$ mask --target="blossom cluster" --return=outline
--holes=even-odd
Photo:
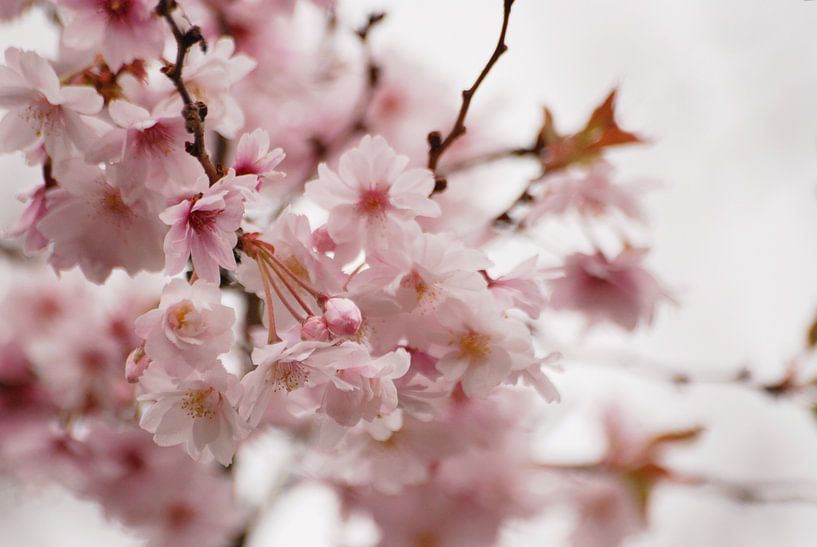
[[[57,273],[78,269],[88,281],[106,286],[94,292],[68,272],[61,280],[30,281],[7,296],[8,324],[0,358],[3,454],[22,477],[36,470],[39,458],[58,465],[47,474],[81,494],[99,501],[110,515],[141,532],[154,545],[221,545],[239,536],[246,521],[217,465],[230,467],[244,443],[272,428],[289,431],[309,448],[300,471],[335,488],[345,507],[367,511],[378,525],[383,545],[493,545],[507,520],[536,516],[546,503],[529,481],[538,468],[528,447],[524,419],[540,401],[558,402],[561,395],[551,380],[559,356],[537,338],[537,320],[545,313],[580,312],[590,325],[606,321],[628,331],[653,321],[656,306],[670,295],[643,265],[648,250],[623,239],[613,251],[595,243],[546,266],[536,251],[509,261],[490,249],[516,233],[571,214],[581,222],[645,222],[636,187],[615,184],[605,148],[640,141],[616,125],[612,93],[577,134],[559,135],[548,112],[534,145],[520,153],[542,171],[516,201],[487,214],[465,198],[473,163],[495,144],[475,125],[432,171],[425,162],[427,131],[455,120],[452,106],[427,95],[426,83],[406,76],[408,60],[358,61],[361,70],[336,73],[343,47],[310,42],[297,30],[334,11],[334,3],[269,0],[202,2],[165,0],[57,0],[54,5],[60,24],[60,59],[52,62],[31,51],[9,48],[0,71],[0,152],[19,152],[43,173],[42,183],[24,196],[28,206],[11,232],[28,254],[42,254]],[[162,290],[116,289],[113,271],[164,273]],[[645,510],[634,505],[622,522],[601,514],[602,524],[631,533]],[[606,484],[574,498],[588,506],[620,490]],[[377,18],[356,35],[363,45]],[[576,545],[596,545],[578,533]],[[106,297],[120,304],[105,310]]]

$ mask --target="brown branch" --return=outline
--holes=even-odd
[[[204,120],[207,114],[207,105],[201,101],[194,102],[183,80],[182,72],[185,59],[190,49],[197,44],[206,52],[206,43],[199,27],[195,25],[183,32],[172,16],[172,12],[177,8],[176,0],[159,0],[155,10],[158,15],[166,20],[172,32],[177,44],[177,52],[175,64],[169,65],[163,68],[163,73],[172,81],[184,104],[182,115],[186,123],[186,130],[194,136],[194,142],[187,142],[185,147],[187,152],[196,157],[207,175],[211,186],[221,178],[219,171],[211,160],[206,148],[204,128]]]
[[[497,150],[469,158],[464,159],[451,164],[441,172],[442,176],[448,176],[455,173],[468,170],[501,160],[511,158],[520,158],[530,156],[536,158],[542,151],[534,146],[530,147],[510,148]]]
[[[462,92],[462,103],[456,121],[448,134],[444,139],[439,131],[433,131],[428,135],[429,153],[427,166],[432,172],[436,172],[440,158],[453,143],[466,132],[465,120],[467,116],[473,96],[497,61],[508,48],[505,41],[511,9],[515,0],[504,0],[503,21],[498,41],[493,53],[472,86]],[[442,191],[445,186],[445,181],[441,176],[438,180],[438,188],[434,191]]]

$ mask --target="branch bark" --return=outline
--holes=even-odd
[[[211,159],[207,151],[205,142],[204,121],[207,114],[207,105],[201,101],[194,101],[183,80],[182,73],[185,58],[192,47],[198,44],[206,51],[206,43],[199,27],[194,25],[186,31],[182,31],[174,19],[172,13],[177,7],[176,0],[159,0],[155,12],[167,22],[177,43],[177,52],[175,64],[164,67],[163,72],[173,83],[184,104],[182,115],[185,120],[187,131],[193,135],[195,141],[186,143],[186,151],[198,160],[208,177],[211,186],[221,178],[220,173]]]

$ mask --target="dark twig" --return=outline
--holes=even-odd
[[[199,27],[193,26],[183,32],[172,16],[172,12],[177,8],[176,0],[159,0],[155,10],[157,14],[166,20],[172,32],[177,44],[177,54],[175,64],[164,67],[163,72],[172,81],[183,101],[184,105],[182,115],[185,120],[187,131],[194,135],[194,141],[186,143],[186,151],[197,158],[207,175],[211,186],[221,178],[218,170],[212,161],[206,149],[204,127],[204,122],[207,112],[207,105],[201,101],[194,102],[182,78],[183,65],[188,52],[194,45],[199,44],[202,49],[206,51],[206,43]]]
[[[525,147],[502,149],[469,158],[464,159],[451,164],[440,173],[444,176],[448,176],[452,174],[467,170],[505,159],[512,158],[520,158],[529,156],[535,158],[542,152],[535,146],[533,147]]]
[[[433,131],[428,135],[429,151],[427,166],[431,171],[436,172],[439,161],[444,152],[460,137],[466,132],[465,120],[468,113],[473,96],[497,61],[508,48],[505,41],[511,9],[515,0],[504,0],[503,20],[500,34],[493,53],[472,86],[462,92],[462,103],[456,121],[448,134],[444,139],[439,131]],[[439,176],[436,191],[442,191],[445,186],[445,180]]]

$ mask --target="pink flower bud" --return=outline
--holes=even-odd
[[[301,327],[301,337],[305,340],[327,341],[331,338],[326,322],[323,317],[317,316],[309,316]]]
[[[321,226],[314,231],[312,235],[312,243],[316,250],[321,253],[327,253],[335,250],[336,245],[327,230],[326,226]]]
[[[137,383],[144,372],[151,362],[150,358],[146,354],[143,346],[140,346],[132,351],[127,358],[125,366],[125,370],[126,380],[130,383]]]
[[[323,317],[330,332],[337,336],[350,336],[355,334],[361,325],[362,319],[360,310],[352,300],[345,298],[334,297],[329,299],[326,303],[324,315]]]

